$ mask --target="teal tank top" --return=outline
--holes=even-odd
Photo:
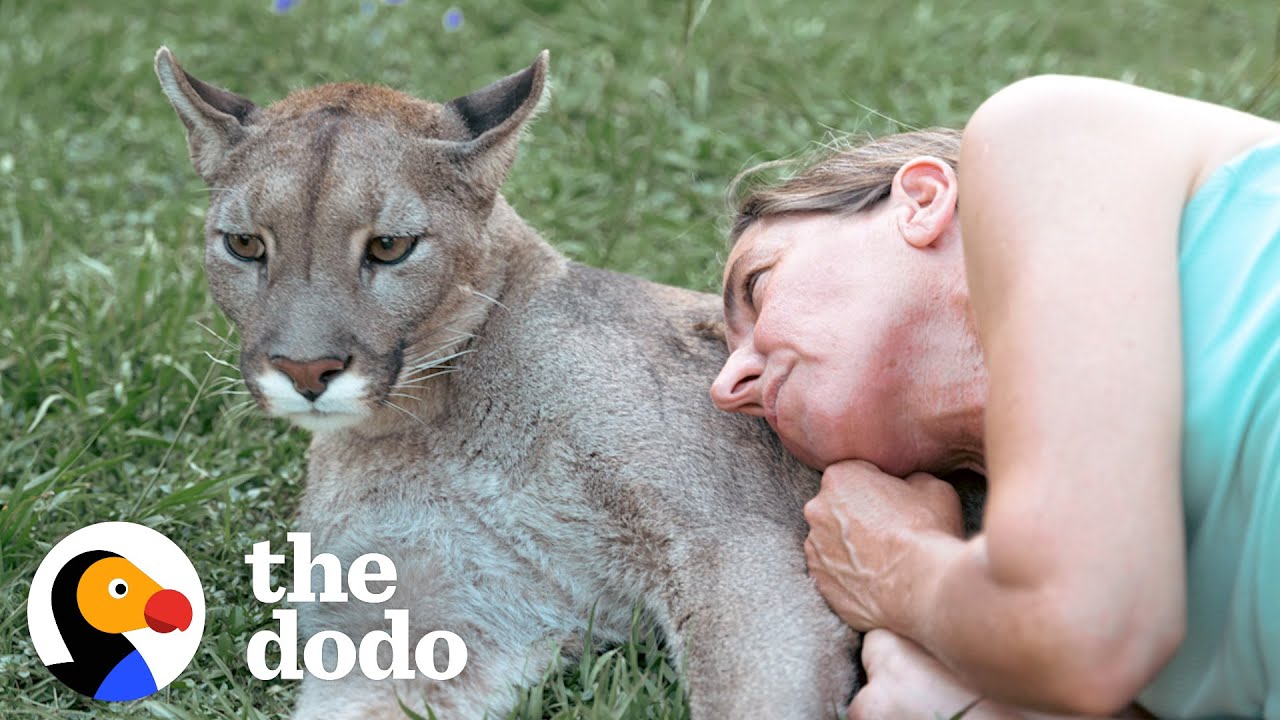
[[[1179,247],[1185,400],[1181,475],[1186,528],[1188,624],[1186,638],[1170,662],[1138,699],[1160,718],[1262,718],[1280,720],[1280,142],[1274,141],[1253,148],[1215,171],[1185,206],[1180,229]]]

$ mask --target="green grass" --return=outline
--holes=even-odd
[[[253,600],[242,558],[254,541],[284,542],[303,481],[304,434],[260,417],[228,391],[232,374],[208,356],[234,362],[229,326],[207,299],[198,249],[205,191],[188,165],[181,127],[159,90],[150,66],[156,46],[167,43],[191,72],[264,103],[305,84],[350,79],[379,82],[440,100],[458,95],[527,64],[544,47],[552,49],[553,100],[529,136],[507,189],[508,198],[553,244],[575,259],[697,289],[716,288],[722,256],[723,188],[748,163],[800,152],[832,131],[883,132],[905,125],[960,124],[981,99],[1006,83],[1035,72],[1074,72],[1116,77],[1273,116],[1280,115],[1276,37],[1280,12],[1272,0],[1224,3],[1143,0],[958,2],[711,0],[468,1],[463,29],[447,34],[440,24],[447,2],[408,0],[397,6],[354,0],[307,0],[284,16],[273,15],[268,1],[234,2],[127,0],[109,3],[0,0],[0,717],[278,717],[290,708],[294,685],[253,681],[242,660],[249,634],[271,624],[270,608]],[[122,706],[89,703],[64,688],[40,665],[26,633],[25,601],[35,567],[54,542],[83,525],[108,519],[144,523],[172,537],[188,552],[204,582],[209,610],[203,647],[181,679],[151,699]],[[682,718],[677,678],[651,636],[573,666],[554,669],[525,696],[517,718]]]

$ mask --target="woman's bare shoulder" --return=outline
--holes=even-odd
[[[1280,139],[1280,123],[1224,106],[1117,81],[1083,76],[1045,75],[1023,79],[995,93],[976,110],[965,130],[966,158],[981,160],[986,153],[975,152],[973,146],[1000,145],[1030,147],[1079,143],[1082,135],[1096,143],[1109,163],[1140,163],[1184,181],[1183,190],[1189,197],[1213,170],[1250,147],[1270,139]],[[1069,135],[1073,143],[1061,143]]]

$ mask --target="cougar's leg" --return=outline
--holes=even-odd
[[[476,645],[468,643],[468,662],[461,674],[449,680],[437,681],[427,678],[415,667],[417,677],[412,680],[369,680],[360,674],[359,666],[345,679],[325,681],[306,675],[293,716],[294,720],[342,720],[346,719],[403,720],[409,716],[400,708],[400,704],[426,718],[428,703],[437,717],[444,719],[477,720],[505,717],[515,704],[518,689],[537,680],[551,661],[553,650],[549,642],[539,642],[530,647],[500,647],[487,643]],[[443,670],[447,665],[443,640],[436,645],[437,667]],[[326,643],[326,667],[332,667],[336,660]],[[388,658],[381,658],[382,666],[387,667]]]
[[[801,539],[795,527],[782,527],[761,519],[759,526],[743,528],[736,533],[702,537],[686,545],[676,563],[678,569],[667,592],[667,635],[687,671],[691,715],[694,720],[753,717],[804,720],[843,717],[855,684],[853,657],[857,641],[854,633],[826,606],[807,574]]]

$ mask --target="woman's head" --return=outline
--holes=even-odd
[[[790,450],[807,464],[820,468],[841,459],[862,458],[899,474],[947,464],[956,451],[943,417],[970,401],[974,372],[981,374],[981,360],[970,324],[957,214],[959,132],[932,130],[896,135],[836,151],[775,186],[751,188],[740,201],[731,234],[732,249],[725,273],[725,310],[730,357],[712,387],[712,397],[721,409],[766,417]]]
[[[925,156],[937,158],[957,170],[961,137],[960,131],[946,128],[935,128],[891,135],[857,144],[839,144],[783,181],[773,185],[747,187],[736,203],[734,220],[729,236],[729,244],[733,246],[746,230],[761,219],[806,213],[821,213],[848,216],[873,208],[890,195],[894,179],[902,167],[912,160]],[[752,179],[769,169],[795,165],[794,161],[785,160],[757,165],[739,174],[731,184],[728,193],[732,197]]]

